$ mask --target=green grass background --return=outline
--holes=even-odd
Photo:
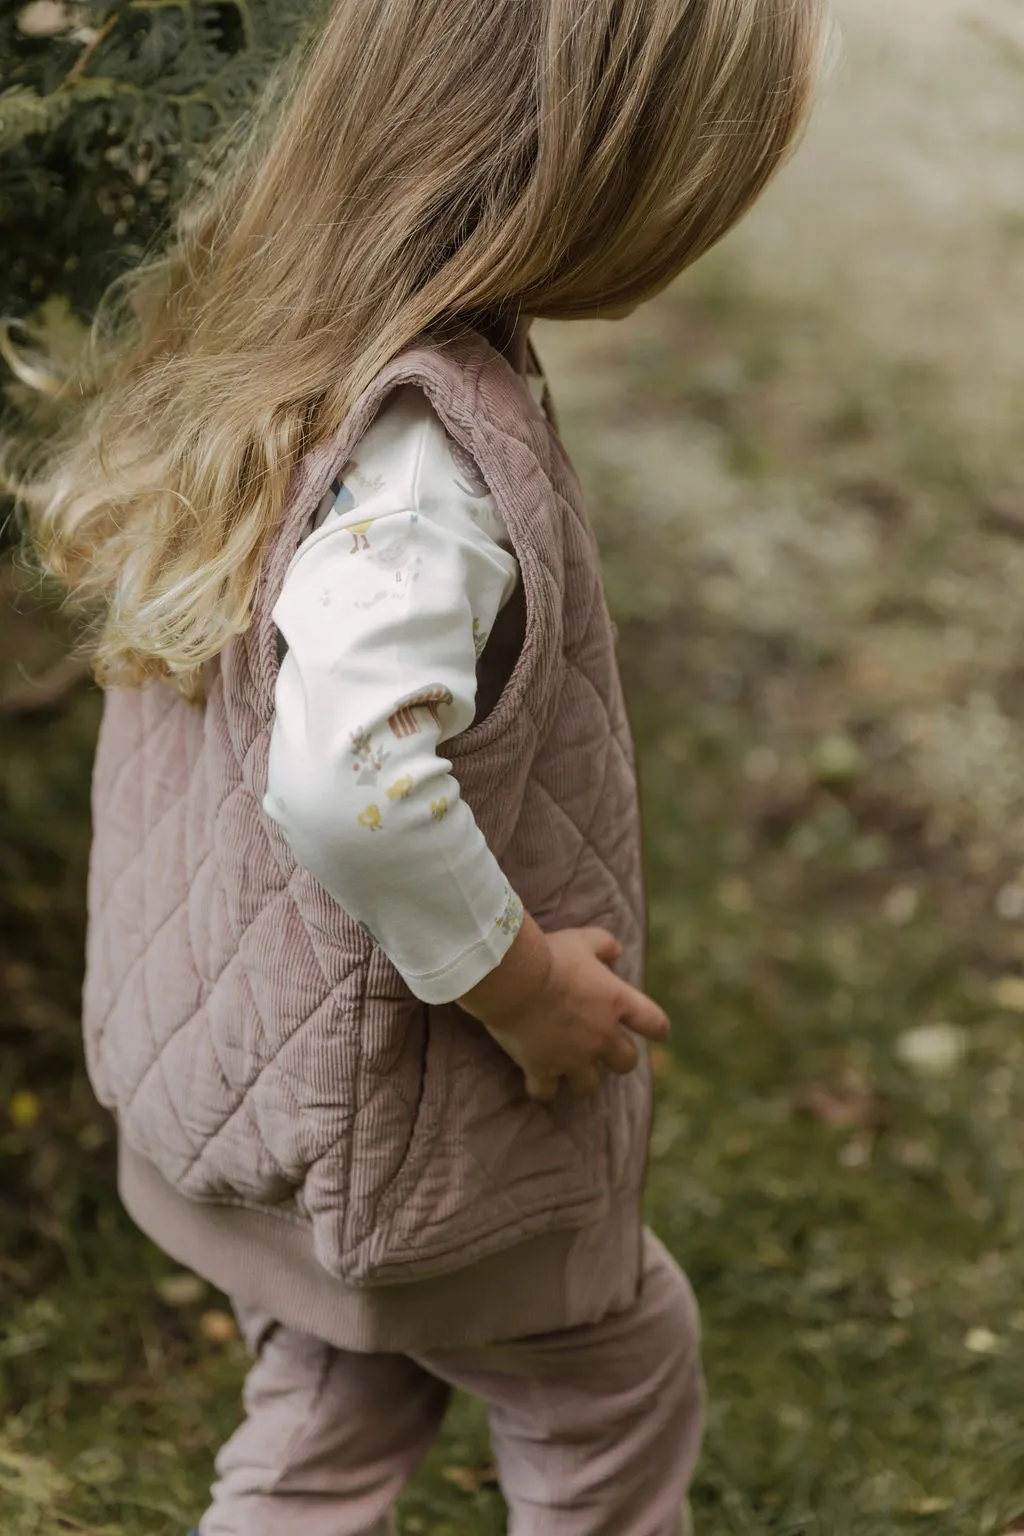
[[[1024,959],[1024,678],[1020,658],[1024,507],[1017,441],[1022,397],[1020,314],[1019,72],[1012,74],[1013,10],[994,1],[983,17],[957,0],[887,7],[846,0],[847,65],[804,155],[762,210],[707,266],[627,324],[542,334],[570,443],[595,510],[642,761],[651,908],[651,988],[674,1017],[672,1050],[659,1057],[649,1216],[692,1277],[703,1308],[711,1422],[693,1501],[700,1536],[998,1536],[1024,1517],[1024,1301],[1021,963]],[[175,1267],[133,1229],[114,1195],[111,1129],[83,1080],[78,1013],[89,760],[99,700],[81,688],[57,712],[0,720],[0,1528],[4,1536],[180,1536],[203,1510],[215,1449],[237,1423],[244,1350],[209,1323],[225,1302],[210,1291],[174,1305],[164,1298]],[[492,1536],[504,1528],[480,1411],[463,1400],[401,1509],[404,1533]],[[7,681],[38,672],[60,648],[60,621],[7,572],[0,663]],[[952,1053],[926,1070],[906,1062],[906,1034],[942,1025]]]

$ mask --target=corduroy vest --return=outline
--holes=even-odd
[[[521,569],[527,615],[522,652],[494,710],[446,747],[462,792],[511,883],[543,928],[604,924],[625,944],[619,974],[641,983],[644,911],[634,759],[594,541],[576,478],[553,428],[505,358],[475,334],[454,344],[410,350],[388,366],[357,403],[336,439],[300,465],[268,561],[250,628],[209,669],[207,702],[196,709],[165,684],[108,693],[93,779],[94,830],[84,1022],[88,1070],[98,1098],[115,1113],[124,1141],[192,1201],[255,1207],[310,1226],[319,1264],[350,1285],[366,1286],[447,1273],[535,1236],[592,1223],[642,1181],[649,1116],[648,1062],[629,1078],[609,1077],[595,1098],[540,1106],[526,1098],[521,1073],[476,1022],[455,1007],[428,1007],[413,998],[385,956],[297,862],[263,808],[278,661],[272,612],[291,559],[325,490],[393,389],[409,382],[425,390],[447,431],[477,462],[505,519]]]

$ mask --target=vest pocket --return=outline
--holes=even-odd
[[[552,1106],[534,1104],[525,1094],[522,1074],[477,1022],[453,1006],[425,1008],[420,1095],[407,1124],[405,1150],[395,1174],[363,1208],[365,1223],[346,1259],[346,1279],[371,1285],[449,1272],[543,1232],[566,1229],[599,1219],[609,1208],[611,1184],[607,1105],[602,1094],[591,1100],[574,1100],[567,1092]],[[353,1144],[353,1178],[379,1150],[357,1140]]]

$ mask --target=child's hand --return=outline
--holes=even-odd
[[[481,984],[460,1000],[461,1006],[481,1020],[498,1043],[524,1070],[528,1094],[539,1101],[550,1101],[556,1094],[560,1077],[566,1077],[575,1094],[588,1095],[599,1087],[601,1066],[622,1075],[632,1072],[640,1061],[634,1033],[658,1042],[666,1037],[670,1023],[661,1008],[641,992],[616,977],[609,967],[622,953],[618,940],[601,928],[572,929],[546,935],[527,917],[520,933],[502,963]]]

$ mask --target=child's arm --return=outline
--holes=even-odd
[[[450,1002],[474,986],[501,961],[518,932],[522,909],[461,794],[443,745],[471,725],[477,706],[477,664],[496,617],[518,585],[518,571],[501,518],[475,466],[463,462],[421,391],[403,388],[393,397],[324,501],[313,532],[300,545],[274,610],[286,647],[277,684],[265,812],[278,823],[296,858],[383,949],[417,996],[430,1003]]]
[[[418,997],[434,1005],[460,999],[525,1071],[531,1094],[550,1098],[563,1074],[579,1093],[594,1088],[598,1064],[626,1073],[637,1064],[637,1048],[620,1024],[655,1038],[665,1031],[661,1010],[616,978],[609,967],[620,951],[612,936],[588,929],[544,936],[523,910],[461,795],[443,744],[471,724],[476,707],[477,659],[493,622],[519,578],[491,497],[455,455],[421,397],[401,397],[375,424],[288,572],[274,615],[287,644],[277,688],[265,812],[279,824],[296,858],[380,945]]]
[[[514,561],[471,524],[460,526],[453,504],[444,520],[390,504],[378,494],[341,518],[332,518],[315,534],[294,564],[274,614],[288,644],[277,688],[265,810],[279,824],[296,858],[380,945],[416,995],[429,1004],[450,1002],[477,984],[503,957],[517,933],[523,911],[461,794],[443,744],[469,726],[475,710],[476,660],[473,620],[486,632],[515,573]]]

